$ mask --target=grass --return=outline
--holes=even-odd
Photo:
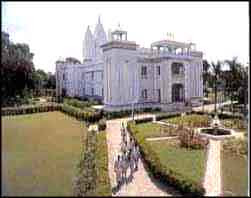
[[[206,155],[204,150],[189,150],[185,148],[180,148],[179,145],[173,146],[176,144],[170,144],[174,142],[173,141],[167,140],[164,140],[160,141],[150,141],[148,142],[157,154],[160,159],[160,162],[165,166],[166,166],[190,179],[195,182],[202,183],[205,171],[205,169]]]
[[[159,124],[150,122],[146,122],[148,123],[140,123],[136,125],[136,127],[142,137],[146,138],[161,137],[168,136],[168,133],[163,130],[165,127],[165,129],[170,128],[170,130],[172,130],[171,128],[167,126],[163,126]]]
[[[189,114],[190,115],[180,116],[174,117],[162,120],[162,121],[167,122],[173,124],[181,125],[182,124],[186,126],[190,126],[190,124],[194,127],[208,127],[209,125],[209,116],[207,115]]]
[[[75,175],[75,168],[77,160],[80,158],[81,136],[84,132],[84,126],[78,121],[60,112],[51,112],[47,113],[40,113],[28,115],[23,115],[7,117],[8,116],[2,118],[2,189],[3,195],[8,196],[71,196],[73,192],[72,180]]]
[[[221,164],[222,174],[222,181],[223,195],[226,196],[247,196],[248,184],[248,162],[247,158],[235,155],[231,155],[230,153],[226,153],[222,152]]]
[[[97,142],[96,161],[96,169],[97,173],[96,184],[95,195],[93,196],[110,196],[112,195],[110,182],[108,170],[108,151],[106,139],[106,132],[104,131],[102,131],[97,134]]]

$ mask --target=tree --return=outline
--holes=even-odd
[[[217,86],[219,82],[219,80],[221,76],[222,65],[223,64],[219,61],[218,60],[216,64],[212,62],[211,64],[214,77],[214,84],[215,100],[215,114],[217,114],[216,106],[217,100]]]
[[[203,75],[202,73],[203,77],[203,89],[204,87],[203,92],[205,93],[206,97],[208,97],[208,93],[207,86],[210,79],[211,75],[209,70],[211,66],[210,65],[207,60],[203,60]]]
[[[5,32],[2,32],[2,56],[1,65],[2,63],[1,71],[2,87],[3,105],[7,104],[11,99],[11,97],[14,101],[17,96],[24,97],[28,90],[32,85],[32,72],[34,71],[33,58],[34,54],[30,52],[29,46],[26,44],[17,43],[17,44],[12,43],[9,38],[9,34]]]
[[[55,75],[54,75],[50,73],[48,73],[48,80],[46,86],[46,88],[51,89],[55,89],[56,87],[56,80]]]
[[[77,59],[73,57],[68,57],[64,60],[66,60],[66,62],[76,64],[81,64],[81,62]]]
[[[242,85],[241,76],[241,64],[237,61],[237,57],[235,57],[231,60],[225,60],[225,62],[229,67],[229,73],[226,77],[226,89],[230,97],[231,105],[232,112],[233,110],[233,103],[232,103],[235,98],[236,100],[236,93],[238,93],[238,91],[241,85]]]

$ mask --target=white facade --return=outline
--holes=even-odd
[[[194,98],[198,98],[203,96],[202,66],[202,52],[196,51],[193,43],[187,43],[170,40],[163,40],[152,43],[151,48],[140,48],[135,42],[127,41],[127,32],[120,29],[108,33],[109,40],[108,41],[102,24],[99,19],[93,35],[88,25],[83,44],[83,64],[75,64],[59,61],[57,61],[56,66],[57,94],[62,95],[64,90],[65,94],[70,96],[87,97],[93,97],[102,99],[107,110],[112,109],[122,109],[130,107],[133,103],[137,107],[143,107],[151,106],[160,107],[164,109],[171,109],[178,106],[184,106],[185,102],[189,102]]]

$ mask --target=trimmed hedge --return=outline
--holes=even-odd
[[[162,114],[157,114],[156,117],[156,121],[158,121],[164,119],[170,118],[174,117],[179,116],[182,114],[180,113],[171,114],[169,113],[160,113]]]
[[[130,109],[126,110],[118,111],[109,112],[105,112],[104,115],[106,119],[110,119],[119,118],[130,116],[132,115],[132,110]],[[158,112],[162,109],[158,108],[154,108],[148,107],[149,108],[135,109],[134,110],[134,114],[152,112]]]
[[[85,130],[87,131],[87,136],[84,145],[82,148],[81,157],[77,165],[77,176],[74,182],[74,196],[110,196],[112,195],[109,177],[108,168],[108,155],[106,139],[106,133],[103,131],[98,134],[94,131],[89,131]]]
[[[85,111],[75,107],[65,104],[63,104],[62,107],[62,112],[63,112],[69,115],[74,117],[79,120],[82,120],[92,123],[99,121],[102,117],[102,113],[100,112],[91,112]]]
[[[30,106],[24,107],[20,107],[2,108],[1,110],[2,116],[18,115],[23,114],[38,113],[43,112],[56,111],[60,111],[74,117],[79,120],[84,121],[86,121],[92,123],[99,121],[103,116],[102,112],[93,112],[85,111],[75,107],[65,104],[61,104],[53,103],[55,104],[44,105]]]
[[[167,167],[161,164],[158,156],[156,153],[149,144],[147,144],[145,139],[139,135],[139,131],[136,128],[135,122],[129,121],[127,125],[128,132],[134,137],[135,141],[139,146],[142,158],[147,166],[148,169],[156,179],[160,180],[162,183],[173,186],[178,189],[181,193],[187,195],[200,196],[204,195],[205,191],[205,190],[202,184],[200,183],[195,182],[181,174],[173,170],[169,167]]]
[[[84,148],[84,152],[82,149],[81,157],[78,164],[77,163],[78,174],[76,179],[74,182],[74,196],[88,196],[92,195],[95,191],[96,185],[96,178],[97,176],[95,159],[96,153],[96,146],[97,136],[95,132],[86,130],[87,131],[87,135]]]
[[[53,104],[40,105],[30,106],[16,107],[12,107],[2,108],[1,111],[1,115],[4,116],[18,115],[34,113],[46,112],[53,111],[60,111],[62,107],[60,104],[57,104],[55,103]]]

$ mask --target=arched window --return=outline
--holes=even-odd
[[[184,94],[184,88],[183,84],[182,84],[176,83],[178,84],[173,84],[172,87],[172,102],[184,102],[185,97]]]

